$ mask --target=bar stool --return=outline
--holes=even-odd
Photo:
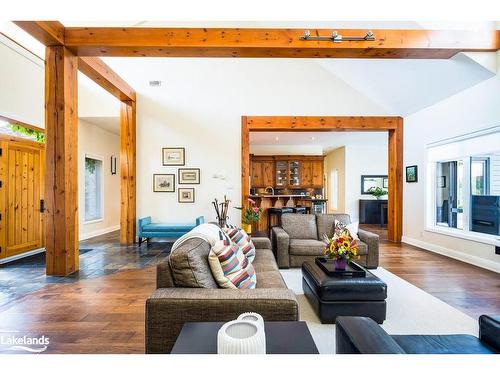
[[[294,207],[292,208],[293,212],[293,213],[300,214],[306,214],[307,212],[307,211],[306,207]]]
[[[281,216],[286,213],[294,213],[293,208],[289,208],[283,207],[285,208],[268,208],[267,212],[268,214],[268,223],[269,237],[271,237],[271,230],[275,225],[273,227],[272,222],[272,217],[275,216],[277,217],[278,225],[276,225],[281,227],[282,223],[281,220]]]

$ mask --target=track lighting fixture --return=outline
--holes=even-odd
[[[375,37],[373,31],[367,31],[366,35],[362,37],[356,37],[346,36],[344,37],[336,31],[332,32],[331,36],[311,36],[310,30],[305,30],[304,35],[300,37],[300,40],[311,41],[331,41],[337,43],[345,41],[375,41]]]

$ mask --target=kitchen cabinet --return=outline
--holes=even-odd
[[[280,189],[288,188],[292,189],[323,188],[323,157],[321,156],[259,156],[251,155],[251,188],[262,188],[270,186]]]
[[[312,186],[312,161],[303,161],[301,164],[301,170],[302,186],[303,186],[307,187]]]
[[[283,188],[288,186],[288,161],[284,160],[278,160],[280,161],[276,161],[276,182],[275,186]]]
[[[274,159],[258,159],[256,158],[251,160],[251,186],[255,188],[264,188],[270,186],[274,186],[274,177],[275,163]]]
[[[323,160],[319,160],[321,161],[313,161],[312,164],[312,176],[311,183],[312,187],[322,187],[323,185]]]
[[[289,178],[289,187],[298,187],[302,186],[301,179],[301,175],[300,170],[301,162],[297,160],[292,160],[288,162]]]

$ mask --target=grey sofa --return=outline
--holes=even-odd
[[[278,266],[281,268],[300,267],[304,261],[313,261],[317,257],[323,255],[325,244],[323,240],[323,235],[327,234],[330,238],[333,234],[335,219],[348,224],[352,223],[348,214],[283,214],[281,221],[283,226],[272,228],[273,247],[277,257]],[[360,238],[358,252],[359,256],[358,263],[368,268],[377,268],[379,263],[379,235],[365,231],[360,229],[357,234]]]
[[[288,289],[279,271],[271,249],[271,244],[268,238],[253,238],[256,249],[256,256],[253,262],[257,278],[256,289],[219,289],[210,271],[207,259],[210,248],[209,242],[199,239],[190,239],[178,248],[163,262],[157,266],[157,288],[146,302],[145,341],[146,353],[170,353],[170,352],[185,322],[229,321],[237,318],[241,313],[250,311],[259,313],[267,321],[295,321],[299,319],[298,303],[294,293]]]

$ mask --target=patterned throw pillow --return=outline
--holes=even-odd
[[[255,253],[256,249],[250,237],[244,230],[233,225],[229,225],[225,228],[223,228],[224,233],[228,235],[232,242],[236,243],[239,246],[250,263],[252,263],[255,257]]]
[[[209,264],[213,275],[218,284],[221,288],[240,289],[254,289],[257,281],[255,272],[253,266],[248,260],[239,246],[231,241],[227,235],[221,231],[219,234],[219,239],[212,248],[208,257]]]

